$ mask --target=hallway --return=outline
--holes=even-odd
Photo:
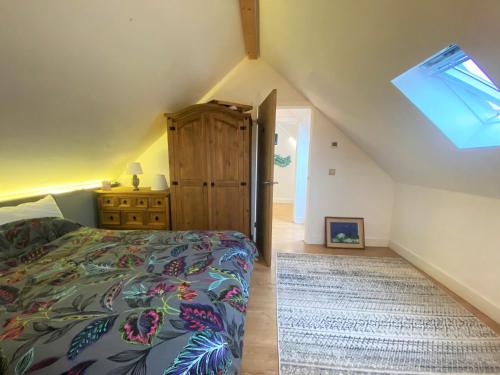
[[[304,234],[304,224],[297,224],[293,222],[293,205],[286,203],[273,203],[273,228],[272,232],[273,246],[274,250],[278,249],[280,250],[298,248],[303,248]]]

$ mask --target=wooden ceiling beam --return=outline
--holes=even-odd
[[[249,59],[256,59],[260,56],[259,43],[259,0],[239,0],[240,4],[240,9],[245,47],[247,55]]]

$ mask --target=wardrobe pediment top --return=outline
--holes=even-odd
[[[244,113],[240,111],[228,108],[228,106],[211,103],[206,103],[202,104],[197,104],[189,106],[177,112],[173,113],[164,113],[164,115],[167,119],[170,118],[176,120],[180,119],[187,116],[190,116],[198,112],[207,113],[213,112],[222,113],[235,118],[242,119],[251,117],[250,113]]]

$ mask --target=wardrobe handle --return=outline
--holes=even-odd
[[[203,186],[207,186],[209,184],[207,182],[203,182]]]
[[[211,182],[211,185],[212,187],[216,185],[215,184],[214,182]]]

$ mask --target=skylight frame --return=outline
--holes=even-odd
[[[494,82],[484,70],[467,54],[458,45],[453,44],[395,78],[391,82],[438,128],[459,148],[494,147],[500,147],[500,91]]]
[[[492,102],[496,106],[500,106],[500,90],[479,65],[458,46],[454,44],[422,63],[419,67],[431,75],[443,80],[447,83],[451,82],[450,88],[464,103],[484,125],[494,124],[500,122],[500,112],[488,103]],[[468,61],[479,74],[475,74],[464,66]],[[467,93],[480,99],[481,101],[469,99],[464,93]],[[489,111],[489,113],[485,115],[484,111]],[[483,107],[482,111],[477,107]]]

